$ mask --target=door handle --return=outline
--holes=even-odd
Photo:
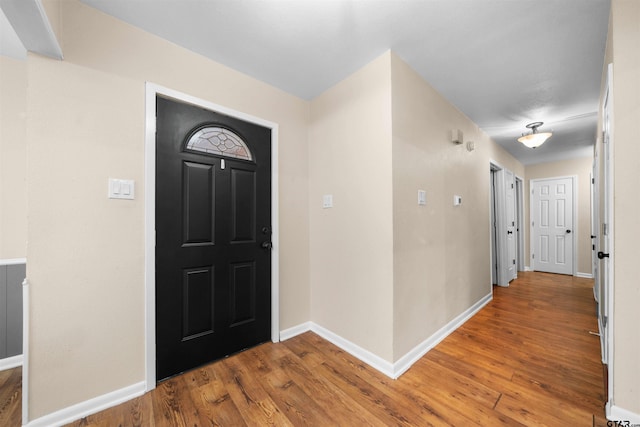
[[[570,230],[566,230],[566,233],[569,234],[573,231]]]
[[[507,231],[507,234],[513,234],[513,231]]]
[[[597,253],[597,257],[600,259],[609,258],[610,255],[608,253],[604,253],[601,251]]]
[[[261,248],[266,249],[272,249],[273,245],[271,241],[265,241],[261,243]]]

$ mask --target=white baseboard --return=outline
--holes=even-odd
[[[524,266],[524,270],[525,272],[529,272],[534,271],[530,266]]]
[[[440,342],[464,323],[492,300],[492,294],[488,294],[469,308],[441,328],[435,333],[410,351],[393,364],[367,350],[329,330],[313,322],[306,322],[280,332],[280,339],[283,341],[294,337],[308,331],[313,332],[375,369],[391,378],[396,379],[405,372],[417,361]]]
[[[311,330],[311,322],[306,322],[299,325],[280,331],[280,340],[282,341],[287,340],[301,334]]]
[[[618,425],[640,425],[640,414],[635,413],[619,407],[614,405],[612,405],[608,402],[606,406],[606,416],[608,420],[613,421],[618,421],[622,422]]]
[[[56,427],[61,426],[119,404],[145,394],[145,382],[143,381],[126,387],[71,406],[44,416],[22,425],[28,427]]]
[[[417,361],[429,351],[468,320],[492,300],[493,296],[491,292],[444,326],[424,341],[410,351],[394,363],[393,373],[394,371],[394,378],[397,378],[405,372]]]
[[[0,371],[11,369],[17,367],[22,366],[23,362],[23,355],[19,355],[10,357],[0,359]]]
[[[321,326],[311,322],[311,331],[337,346],[363,362],[391,378],[395,378],[393,370],[393,364],[390,362],[359,346],[343,338],[329,330]]]
[[[591,279],[593,278],[593,275],[590,273],[586,273],[576,272],[575,277]]]

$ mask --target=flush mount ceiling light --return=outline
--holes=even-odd
[[[546,140],[552,136],[552,132],[545,132],[539,133],[537,128],[543,125],[543,122],[534,122],[526,125],[526,127],[532,130],[532,133],[524,134],[517,140],[526,146],[530,148],[534,148],[538,147],[543,144]]]

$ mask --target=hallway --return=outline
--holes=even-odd
[[[420,360],[398,380],[391,380],[311,332],[278,344],[268,343],[168,380],[144,396],[69,424],[73,426],[282,425],[487,425],[604,426],[604,388],[598,336],[589,333],[597,331],[591,280],[553,274],[521,272],[509,288],[494,288],[494,300]],[[0,425],[19,425],[19,369],[1,373],[0,412]]]

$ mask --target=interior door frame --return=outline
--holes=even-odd
[[[535,266],[535,260],[533,256],[535,253],[535,245],[533,219],[534,217],[534,196],[532,192],[535,183],[545,181],[561,179],[570,179],[572,182],[572,231],[571,235],[572,243],[572,276],[576,276],[577,268],[577,254],[578,250],[577,245],[577,234],[576,230],[578,226],[577,219],[578,193],[578,182],[577,175],[572,175],[568,176],[562,176],[531,179],[529,182],[530,195],[529,212],[530,230],[529,234],[530,238],[530,267],[531,271],[536,271]]]
[[[603,168],[602,172],[604,184],[599,195],[603,204],[604,216],[600,218],[599,230],[601,234],[598,240],[598,250],[609,252],[609,258],[603,259],[602,263],[608,263],[607,269],[600,263],[600,274],[606,275],[601,286],[606,285],[604,290],[606,299],[605,306],[607,317],[607,322],[605,328],[606,349],[603,353],[603,361],[607,366],[608,400],[605,405],[607,418],[611,419],[611,412],[614,405],[614,325],[615,321],[614,310],[614,275],[615,271],[614,230],[614,145],[615,136],[614,113],[613,63],[608,63],[607,68],[605,91],[602,102],[602,124],[603,128],[602,137],[602,161]],[[608,142],[604,140],[605,133],[604,128],[607,116],[609,121],[608,134]],[[604,233],[602,227],[607,220],[607,234]],[[599,328],[603,328],[601,316],[599,316]]]
[[[524,250],[524,196],[523,198],[524,190],[524,178],[514,174],[516,187],[516,221],[517,225],[516,244],[517,261],[516,278],[518,271],[525,271]]]
[[[207,109],[267,128],[271,129],[271,204],[272,226],[271,289],[271,341],[279,342],[279,257],[278,160],[278,124],[165,87],[146,81],[145,90],[145,176],[144,190],[145,196],[145,258],[144,262],[145,280],[145,374],[146,392],[156,388],[156,370],[155,309],[155,201],[156,177],[156,97],[160,95]]]
[[[507,278],[504,266],[508,259],[507,248],[506,219],[505,197],[504,176],[504,168],[494,161],[490,159],[490,174],[495,174],[499,178],[491,191],[494,191],[495,199],[489,199],[495,201],[495,210],[496,232],[495,241],[496,245],[495,249],[497,269],[497,285],[503,287],[508,287],[510,280]],[[491,248],[493,254],[494,248]],[[493,234],[493,229],[490,230]],[[494,268],[492,263],[491,268]]]

